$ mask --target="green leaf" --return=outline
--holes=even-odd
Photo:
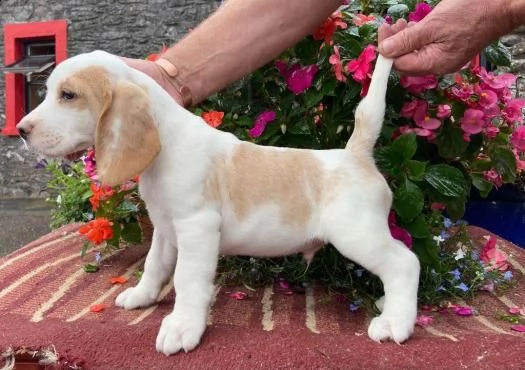
[[[405,163],[406,172],[410,180],[416,181],[420,181],[423,180],[425,171],[426,169],[427,163],[425,162],[414,160],[410,160]]]
[[[479,174],[473,174],[471,175],[472,181],[472,183],[475,188],[479,190],[481,196],[483,197],[487,197],[489,193],[493,188],[493,184],[489,182],[484,179],[483,175]]]
[[[387,147],[377,148],[374,153],[374,157],[377,165],[380,171],[394,176],[399,176],[401,173],[401,167],[403,162],[403,158],[400,152],[393,150],[391,146]]]
[[[500,173],[502,177],[505,182],[514,182],[516,179],[516,159],[513,152],[509,148],[505,147],[496,147],[491,154],[491,158],[498,173]]]
[[[416,217],[413,221],[407,224],[403,224],[403,225],[409,232],[414,238],[427,238],[431,236],[430,229],[427,223],[426,222],[425,218],[421,213],[420,215]]]
[[[305,107],[309,109],[310,108],[312,108],[320,103],[324,96],[324,94],[322,91],[318,91],[315,89],[309,89],[305,95]]]
[[[510,67],[512,58],[510,50],[500,41],[497,41],[490,45],[484,50],[484,54],[489,61],[497,66],[503,66]]]
[[[393,143],[392,148],[402,154],[404,160],[408,160],[413,157],[417,150],[417,139],[415,133],[410,133],[399,136]]]
[[[453,158],[460,157],[464,154],[466,150],[470,143],[464,140],[463,131],[458,127],[454,127],[449,124],[445,124],[441,133],[437,138],[436,142],[439,154],[441,156],[445,158]]]
[[[448,214],[453,221],[456,221],[460,219],[464,216],[466,204],[466,197],[460,197],[452,199],[451,199],[445,202],[446,206],[446,209]]]
[[[92,264],[88,263],[83,266],[84,271],[88,273],[94,273],[98,271],[99,270],[99,266],[95,264]]]
[[[137,244],[141,242],[142,233],[139,224],[135,222],[131,222],[133,223],[126,223],[122,229],[122,233],[121,236],[124,241],[133,244]]]
[[[409,10],[408,6],[404,4],[398,4],[396,5],[390,6],[387,11],[388,14],[397,19],[402,18],[407,14],[408,14]]]
[[[424,195],[422,190],[414,183],[407,179],[407,180],[396,189],[394,193],[394,208],[403,221],[407,223],[410,222],[422,212],[424,204]]]
[[[447,197],[462,197],[467,195],[468,185],[466,178],[460,170],[452,166],[445,164],[436,164],[428,167],[424,177],[427,182],[436,190],[441,194]]]
[[[493,166],[492,162],[489,160],[477,160],[472,162],[471,162],[470,166],[471,166],[472,171],[479,172],[486,171],[490,170]]]
[[[418,257],[420,261],[423,266],[428,266],[432,268],[437,272],[441,271],[441,261],[439,255],[439,249],[436,243],[432,238],[428,238],[424,239],[414,239],[413,244],[413,251]]]

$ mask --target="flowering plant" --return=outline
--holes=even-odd
[[[433,293],[422,293],[430,301],[448,294],[459,295],[472,292],[484,285],[488,276],[478,258],[471,264],[472,256],[465,250],[461,259],[454,258],[459,240],[463,247],[472,245],[464,228],[457,225],[463,216],[470,193],[475,189],[483,196],[505,184],[514,183],[519,173],[525,169],[525,128],[521,111],[525,101],[514,97],[512,91],[517,77],[509,73],[496,73],[473,61],[456,74],[443,76],[400,76],[394,70],[390,77],[384,126],[375,151],[376,162],[394,193],[393,208],[389,219],[392,235],[403,242],[417,254],[423,266],[422,281],[442,281],[431,274],[445,274],[450,283],[431,288]],[[377,53],[377,30],[382,22],[392,23],[401,17],[416,23],[424,18],[438,1],[379,0],[346,2],[310,35],[276,59],[240,81],[203,102],[194,110],[216,129],[232,132],[241,139],[265,145],[320,149],[343,148],[352,133],[355,107],[367,93]],[[272,260],[268,268],[258,259],[236,258],[238,270],[247,271],[255,268],[286,271],[289,277],[295,274],[292,266],[297,266],[301,279],[305,278],[304,269],[290,259]],[[485,49],[484,54],[494,66],[510,66],[509,53],[501,43],[497,42]],[[320,265],[330,265],[335,277],[335,250],[328,249],[317,253],[316,259]],[[342,261],[339,280],[330,282],[331,286],[348,286],[342,280],[351,280],[348,264]],[[224,259],[229,276],[250,278],[249,274],[239,275],[232,259]],[[463,274],[469,280],[449,279],[451,272],[470,268],[471,272]],[[455,223],[454,233],[443,225]],[[308,275],[315,275],[315,266],[309,266]],[[253,273],[259,278],[264,281],[264,273]],[[219,119],[210,120],[210,115]]]

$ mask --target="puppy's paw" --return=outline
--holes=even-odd
[[[415,323],[415,319],[407,317],[389,317],[383,314],[371,320],[368,330],[368,334],[371,339],[379,343],[383,341],[392,340],[398,344],[400,344],[408,339],[413,333]]]
[[[155,303],[157,296],[152,294],[144,289],[142,289],[138,286],[129,288],[124,291],[117,296],[115,303],[118,306],[129,310],[138,308],[143,307],[147,307]]]
[[[181,318],[171,313],[163,319],[156,341],[156,347],[157,351],[163,353],[167,356],[174,354],[182,350],[188,352],[192,350],[198,345],[206,327],[205,320],[198,318]]]

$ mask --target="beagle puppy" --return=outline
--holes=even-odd
[[[345,149],[311,150],[263,146],[241,141],[233,135],[210,127],[199,117],[181,107],[150,77],[128,66],[118,57],[102,51],[95,51],[70,58],[57,66],[47,80],[47,95],[42,103],[22,119],[17,128],[30,147],[50,157],[64,157],[95,145],[98,175],[102,184],[113,186],[141,174],[139,189],[154,226],[153,242],[146,259],[144,273],[138,285],[122,292],[116,299],[116,305],[126,309],[133,309],[154,304],[163,286],[173,277],[176,297],[173,311],[163,319],[156,341],[156,350],[167,355],[193,350],[199,343],[206,328],[207,316],[214,289],[214,280],[219,255],[242,255],[272,257],[301,253],[309,260],[325,244],[332,243],[343,256],[358,263],[379,277],[384,284],[385,296],[382,300],[382,313],[369,324],[368,335],[374,341],[392,340],[400,344],[411,336],[416,321],[418,281],[420,267],[417,257],[389,233],[388,216],[392,201],[392,192],[373,160],[373,149],[382,127],[385,108],[385,98],[392,60],[378,57],[368,94],[355,110],[355,129]]]

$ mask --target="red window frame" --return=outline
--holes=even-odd
[[[24,40],[35,39],[42,37],[50,38],[54,38],[55,44],[55,63],[58,64],[67,58],[67,20],[54,20],[52,21],[6,24],[3,26],[4,36],[4,61],[5,65],[14,63],[24,56],[24,50],[23,46]],[[1,134],[5,136],[19,136],[15,125],[25,116],[25,89],[24,76],[20,74],[10,73],[5,73],[5,126],[1,130]]]

